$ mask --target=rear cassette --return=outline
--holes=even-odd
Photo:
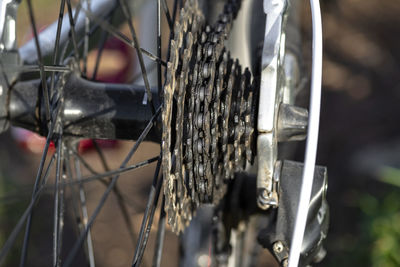
[[[234,172],[242,171],[249,163],[253,162],[254,153],[250,148],[255,141],[254,112],[256,88],[249,69],[242,70],[238,60],[233,60],[225,49],[224,42],[228,37],[231,26],[240,5],[237,1],[229,1],[214,26],[207,25],[196,1],[186,1],[174,29],[175,34],[170,46],[170,57],[167,68],[167,75],[164,93],[164,105],[162,117],[163,129],[162,142],[164,186],[166,201],[165,209],[168,215],[168,221],[174,232],[179,233],[188,225],[197,207],[202,203],[218,203],[227,191],[227,184],[233,177]]]

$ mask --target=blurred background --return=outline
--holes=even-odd
[[[399,0],[322,0],[324,39],[324,62],[321,125],[317,164],[328,166],[329,178],[328,198],[331,212],[330,229],[326,245],[328,253],[326,259],[317,266],[400,266],[400,128],[399,124],[400,104],[400,7]],[[29,201],[34,175],[40,157],[36,152],[43,145],[33,141],[31,148],[26,142],[26,137],[18,138],[22,133],[9,132],[0,136],[0,244],[2,244]],[[121,266],[130,261],[129,251],[134,248],[122,229],[123,221],[120,214],[112,208],[118,200],[113,196],[106,206],[105,214],[94,227],[96,245],[106,252],[99,256],[105,266]],[[152,166],[140,173],[143,182],[130,181],[121,186],[124,196],[137,205],[137,211],[130,210],[137,232],[145,203],[135,201],[145,198],[150,187]],[[117,49],[109,49],[110,58],[103,60],[104,80],[108,74],[113,73],[112,77],[117,77],[122,68],[136,68],[123,60],[125,54],[120,54],[121,46]],[[116,166],[128,143],[119,142],[105,145],[111,166]],[[48,225],[36,225],[39,238],[31,247],[40,251],[46,242],[51,239],[51,221]],[[305,54],[309,53],[311,31],[308,5],[305,1],[302,29],[304,34]],[[52,216],[52,198],[50,194],[42,197],[40,211],[37,216]],[[27,17],[19,16],[22,30],[17,34],[20,41],[28,39],[32,37]],[[147,144],[133,162],[157,155],[157,145]],[[167,242],[167,266],[176,266],[177,247]],[[46,7],[46,14],[57,14],[58,7],[50,0],[36,0],[37,4]],[[37,16],[38,24],[42,27],[54,21],[55,17]],[[96,154],[89,144],[83,151],[89,160],[97,161]],[[115,232],[108,234],[104,227],[110,218],[114,219]],[[99,184],[87,189],[93,193],[93,199],[97,199],[96,190],[104,190]],[[110,242],[112,235],[119,235],[118,242]],[[21,6],[20,13],[27,14],[26,7]],[[168,233],[169,240],[176,241],[176,237]],[[31,266],[40,266],[44,263],[39,261]],[[148,262],[153,255],[146,255]],[[12,256],[9,267],[14,263]]]
[[[328,199],[331,209],[331,220],[327,246],[327,258],[320,266],[400,266],[400,171],[400,132],[399,123],[400,105],[400,53],[398,49],[400,42],[400,16],[400,6],[398,1],[386,0],[329,0],[322,2],[324,38],[324,67],[321,123],[318,162],[328,166],[329,180]]]

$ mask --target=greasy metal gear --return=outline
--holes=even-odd
[[[197,207],[202,203],[218,203],[227,190],[227,184],[235,172],[243,170],[248,163],[252,163],[254,159],[255,127],[255,112],[257,87],[253,81],[249,69],[242,70],[238,61],[231,58],[224,45],[240,6],[240,1],[231,0],[225,5],[223,13],[219,15],[217,22],[213,26],[207,25],[196,0],[187,0],[174,27],[174,36],[170,44],[170,57],[167,67],[167,73],[164,91],[164,104],[162,116],[163,131],[162,138],[162,158],[164,181],[165,207],[168,217],[168,222],[174,232],[179,233],[188,225]]]

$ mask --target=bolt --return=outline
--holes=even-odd
[[[268,204],[268,194],[267,190],[263,189],[262,191],[258,192],[258,198],[257,196],[258,205],[261,209],[265,210],[269,208],[271,206],[269,205]]]
[[[288,267],[288,259],[287,258],[282,261],[282,266],[284,267]]]
[[[274,243],[273,248],[274,252],[276,253],[280,253],[282,252],[284,248],[282,242],[280,241],[278,241]]]

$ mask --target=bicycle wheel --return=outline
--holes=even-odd
[[[40,109],[35,119],[36,131],[47,136],[36,179],[24,182],[34,183],[32,197],[26,210],[10,230],[8,238],[2,247],[1,260],[4,265],[45,266],[95,265],[101,263],[105,265],[127,265],[130,261],[136,266],[143,262],[146,266],[151,264],[151,252],[144,253],[151,225],[155,216],[157,204],[162,201],[160,194],[162,180],[158,175],[160,168],[159,146],[147,144],[143,149],[138,146],[145,140],[155,139],[155,131],[149,132],[160,113],[160,108],[152,109],[150,105],[160,105],[151,98],[149,77],[146,73],[146,62],[143,58],[142,51],[130,59],[143,68],[144,85],[135,92],[130,85],[117,85],[90,82],[99,79],[102,61],[107,53],[107,45],[112,37],[122,39],[134,52],[134,46],[139,48],[130,8],[125,1],[59,1],[56,8],[47,5],[48,10],[54,10],[56,23],[39,34],[36,23],[42,14],[46,3],[22,2],[17,16],[28,15],[33,33],[33,39],[18,50],[24,65],[18,65],[15,43],[1,54],[2,72],[9,67],[16,67],[12,79],[3,82],[14,83],[16,91],[34,92],[37,100],[29,99],[26,105],[15,109],[23,113],[33,107]],[[104,153],[98,144],[94,143],[98,155],[79,155],[78,144],[82,138],[121,138],[122,136],[104,124],[108,119],[110,127],[129,121],[135,111],[126,112],[114,106],[123,107],[119,102],[125,98],[126,107],[140,103],[136,110],[143,118],[130,125],[122,126],[125,137],[136,141],[128,151],[126,143],[119,151],[127,155],[124,160],[115,152]],[[87,97],[98,100],[86,106],[87,110],[95,120],[83,127],[93,133],[66,133],[77,124],[86,125],[88,116],[76,117],[69,121],[68,116],[73,115],[79,101],[90,102]],[[63,79],[87,82],[96,87],[93,91],[69,99],[64,92],[77,93],[82,87],[66,89]],[[144,167],[145,171],[136,171],[136,176],[142,177],[142,182],[117,182],[119,176],[130,170]],[[35,126],[20,116],[12,123],[35,131]],[[16,15],[17,2],[10,2],[6,14]],[[93,49],[98,52],[90,71],[90,54]],[[122,33],[119,25],[127,25],[130,38]],[[154,65],[161,65],[159,57],[149,54]],[[162,14],[152,13],[153,26]],[[93,134],[96,123],[99,127],[101,135]],[[107,97],[105,86],[110,94],[117,93],[114,99]],[[147,104],[142,104],[147,87]],[[130,160],[137,150],[142,154]],[[118,231],[111,231],[112,227],[123,228]],[[163,231],[164,224],[160,223],[159,232]],[[13,253],[5,258],[13,245]],[[38,257],[41,250],[46,252],[42,257]],[[160,261],[161,257],[156,257],[155,262]],[[39,241],[38,230],[42,233]],[[51,151],[54,142],[55,152]],[[111,239],[113,234],[119,237]],[[163,233],[158,240],[163,240]],[[118,116],[123,119],[115,121]],[[119,219],[110,220],[112,216]],[[14,8],[15,13],[8,11]],[[96,218],[96,226],[92,227]],[[50,212],[42,211],[49,208]],[[46,225],[39,228],[38,224]],[[138,188],[128,190],[123,188]],[[140,197],[130,197],[135,194]]]
[[[189,1],[175,1],[169,5],[164,1],[154,1],[152,9],[143,1],[128,3],[124,0],[112,1],[80,1],[60,0],[58,22],[38,34],[35,19],[39,13],[28,0],[27,8],[34,38],[16,52],[15,37],[10,33],[19,1],[9,1],[2,10],[6,15],[2,35],[2,88],[7,88],[7,97],[2,97],[1,126],[6,129],[8,122],[37,132],[47,137],[36,177],[30,202],[8,237],[1,251],[0,261],[19,262],[21,266],[28,265],[36,256],[32,251],[31,235],[34,224],[42,221],[36,210],[40,197],[49,188],[53,189],[53,212],[51,216],[50,257],[41,265],[68,266],[87,263],[92,266],[102,261],[102,254],[111,252],[112,264],[132,262],[132,266],[148,264],[153,256],[153,266],[160,266],[162,254],[166,222],[174,233],[182,233],[188,226],[199,208],[207,203],[218,207],[219,216],[213,216],[215,225],[222,225],[235,212],[224,204],[233,198],[235,172],[250,171],[256,156],[258,98],[257,61],[253,44],[249,50],[251,60],[241,59],[243,66],[225,46],[241,6],[240,0],[223,3]],[[108,36],[112,36],[129,46],[136,52],[133,60],[139,64],[142,82],[130,84],[109,84],[95,81]],[[77,143],[83,138],[136,140],[121,164],[111,167],[104,154],[94,142],[103,170],[99,170],[77,151]],[[134,169],[138,178],[144,174],[136,170],[157,162],[146,203],[138,203],[144,208],[140,229],[134,227],[133,207],[138,205],[125,189],[128,184],[121,184],[120,175]],[[131,251],[131,257],[121,256],[126,251],[114,250],[112,245],[102,249],[96,237],[105,232],[113,234],[112,225],[103,231],[107,224],[96,218],[103,214],[106,201],[112,194],[126,228],[124,245]],[[217,259],[226,256],[230,233],[235,226],[230,226],[216,235],[228,239],[220,245],[208,246],[210,253],[205,259],[206,264],[226,264]],[[161,144],[160,150],[153,146],[153,157],[142,160],[135,156],[134,164],[131,159],[145,140]],[[95,205],[91,203],[89,193],[98,194],[98,188],[88,186],[89,182],[103,184],[106,188]],[[18,238],[20,231],[23,236],[17,259],[5,257]],[[94,68],[90,75],[88,59],[90,52],[97,46]],[[139,22],[157,27],[153,34],[145,28],[138,36],[137,27]],[[69,216],[77,234],[76,238],[67,238]],[[157,233],[151,230],[158,204],[160,207]],[[156,235],[152,252],[144,251],[151,235]],[[261,205],[273,206],[273,199],[261,199]],[[153,36],[148,43],[157,47],[144,46],[142,40],[149,36]],[[55,148],[54,155],[48,151],[53,141]],[[243,251],[235,250],[234,257],[241,257]],[[162,35],[162,19],[168,32]],[[111,210],[109,216],[117,216],[113,208],[108,206]],[[134,10],[141,19],[135,20]],[[154,12],[149,17],[146,9]],[[255,194],[265,196],[264,191]],[[49,177],[54,170],[54,178]],[[132,187],[141,185],[133,183]]]

